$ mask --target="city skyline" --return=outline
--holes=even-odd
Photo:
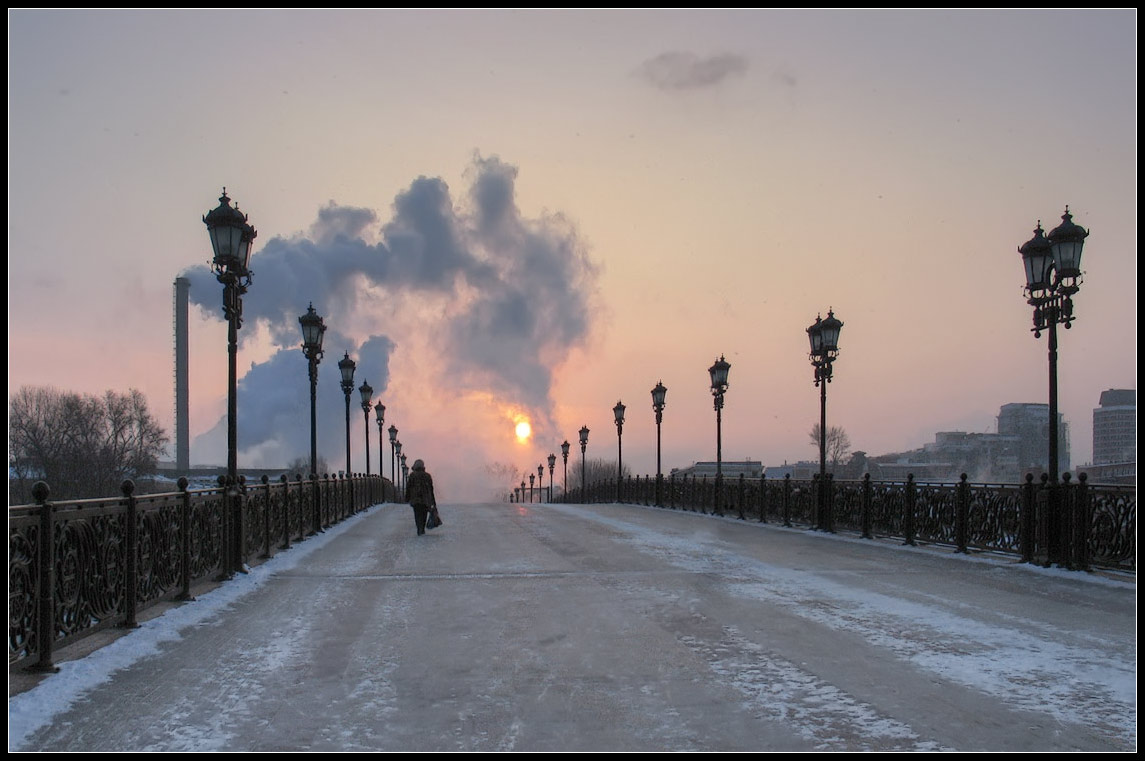
[[[337,463],[345,424],[335,364],[349,351],[411,451],[458,493],[494,461],[535,468],[567,438],[578,461],[577,429],[591,428],[588,457],[616,457],[612,404],[628,404],[623,460],[640,474],[655,470],[655,428],[649,390],[660,380],[669,388],[663,422],[664,470],[714,458],[715,422],[706,369],[721,354],[732,364],[722,426],[725,460],[816,458],[806,434],[819,416],[805,329],[831,308],[844,323],[826,417],[869,454],[911,450],[941,431],[993,432],[1000,405],[1047,401],[1046,337],[1033,338],[1019,253],[1038,221],[1049,231],[1066,209],[1089,231],[1074,326],[1060,335],[1060,410],[1069,424],[1074,466],[1091,459],[1092,410],[1105,389],[1136,387],[1136,11],[9,11],[9,390],[43,384],[88,393],[139,387],[173,437],[172,280],[191,275],[191,433],[204,448],[226,409],[226,352],[220,285],[202,277],[211,251],[201,219],[224,187],[258,230],[240,349],[240,442],[264,436],[239,454],[240,466],[276,465],[308,452],[308,437],[296,437],[295,401],[309,393],[297,321],[311,299],[330,327],[318,385],[325,458]],[[354,464],[364,471],[361,412],[354,404],[351,419]],[[514,427],[527,416],[533,435],[519,442]]]

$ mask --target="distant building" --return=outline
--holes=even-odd
[[[863,452],[863,462],[848,463],[845,478],[860,478],[865,471],[875,480],[904,480],[912,474],[917,481],[957,481],[964,472],[972,482],[1018,482],[1030,471],[1038,476],[1045,471],[1048,459],[1049,429],[1049,409],[1047,404],[1011,403],[1000,407],[997,433],[975,433],[952,431],[935,433],[935,441],[913,451],[869,457]],[[1059,465],[1063,471],[1069,470],[1068,428],[1059,414]]]
[[[997,419],[999,434],[1018,436],[1017,463],[1020,473],[1031,472],[1039,474],[1047,469],[1049,442],[1049,404],[1011,403],[1002,406]],[[1063,472],[1070,470],[1070,458],[1068,426],[1059,412],[1058,417],[1058,468]]]
[[[761,461],[745,460],[743,461],[723,461],[721,465],[721,472],[724,478],[738,478],[742,473],[747,478],[760,478],[764,469]],[[711,479],[716,478],[716,461],[698,462],[686,468],[672,469],[670,475],[681,477],[685,476],[692,477],[702,477],[706,476]]]
[[[1136,392],[1132,389],[1111,389],[1102,392],[1099,401],[1099,407],[1093,410],[1093,464],[1135,463],[1136,455]]]

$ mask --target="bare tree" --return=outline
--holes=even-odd
[[[834,471],[848,457],[852,445],[848,435],[842,427],[836,426],[829,426],[827,430],[826,445],[826,458]],[[819,423],[815,423],[809,433],[810,443],[818,450],[820,443],[820,432],[821,428]]]
[[[137,479],[154,473],[161,453],[168,440],[164,431],[152,415],[141,392],[133,389],[123,394],[108,390],[103,396],[83,395],[47,387],[23,387],[9,399],[9,466],[16,483],[11,484],[10,504],[29,500],[31,483],[42,479],[50,485],[53,499],[74,499],[117,495],[123,479]]]
[[[288,464],[286,469],[289,477],[292,478],[297,475],[301,475],[305,478],[308,478],[310,474],[310,460],[309,456],[299,456],[294,459]],[[318,455],[317,462],[317,475],[321,476],[331,472],[328,463],[324,457]]]
[[[617,477],[617,464],[616,460],[594,459],[586,459],[584,466],[584,477],[589,485],[604,481],[615,481]],[[579,460],[575,465],[570,460],[569,475],[569,489],[580,488],[582,471]],[[630,467],[624,465],[623,474],[626,478],[631,475]]]

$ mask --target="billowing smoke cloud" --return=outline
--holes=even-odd
[[[242,377],[239,390],[239,444],[246,462],[279,465],[309,450],[309,401],[298,319],[310,302],[329,325],[324,345],[326,356],[319,367],[318,396],[320,449],[335,469],[344,466],[344,438],[344,398],[338,384],[337,362],[346,350],[357,361],[356,384],[368,379],[378,399],[389,387],[391,354],[405,349],[440,359],[440,372],[425,381],[454,389],[487,391],[504,404],[524,408],[543,421],[550,417],[553,368],[589,334],[597,273],[571,224],[558,215],[523,218],[514,198],[517,169],[495,158],[476,157],[466,177],[470,184],[464,207],[457,207],[443,179],[420,177],[394,199],[390,220],[377,228],[379,217],[373,210],[328,204],[305,235],[272,238],[252,255],[253,284],[244,300],[244,327],[239,340],[250,340],[255,325],[265,327],[278,350],[268,361],[255,365]],[[219,314],[218,285],[207,265],[183,273],[192,280],[191,297],[210,314]],[[432,334],[434,346],[402,346],[408,336]],[[202,439],[217,441],[226,419]],[[351,415],[363,415],[356,392],[351,401]],[[405,332],[414,320],[428,330]]]
[[[700,59],[695,54],[684,52],[666,52],[644,62],[638,69],[638,74],[655,87],[664,90],[675,90],[694,89],[716,85],[731,76],[741,75],[747,71],[748,61],[743,56],[732,54],[722,54]]]

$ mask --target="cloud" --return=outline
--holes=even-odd
[[[506,406],[523,407],[542,420],[551,420],[553,370],[590,334],[597,273],[573,225],[559,213],[527,218],[517,206],[515,188],[518,169],[495,157],[475,157],[465,176],[469,186],[460,207],[441,178],[418,177],[393,200],[390,219],[378,227],[379,214],[370,209],[329,204],[321,208],[306,234],[273,238],[251,256],[252,285],[244,300],[244,327],[239,340],[253,337],[252,323],[263,327],[277,349],[267,361],[254,365],[240,381],[239,444],[249,460],[285,457],[278,465],[309,450],[309,399],[298,319],[310,302],[327,323],[326,357],[319,367],[319,436],[330,464],[340,463],[338,442],[344,440],[344,398],[339,390],[336,364],[345,350],[360,363],[355,381],[369,380],[377,399],[390,385],[390,359],[398,347],[390,335],[422,339],[426,345],[405,345],[405,350],[433,357],[436,371],[428,382],[457,392],[484,391]],[[196,266],[183,273],[192,280],[191,297],[205,309],[221,317],[219,287],[208,266]],[[217,429],[206,438],[217,442]]]
[[[638,67],[637,73],[656,88],[670,91],[703,88],[717,85],[729,77],[745,74],[749,61],[743,56],[728,53],[702,58],[688,52],[667,52],[646,61]]]

